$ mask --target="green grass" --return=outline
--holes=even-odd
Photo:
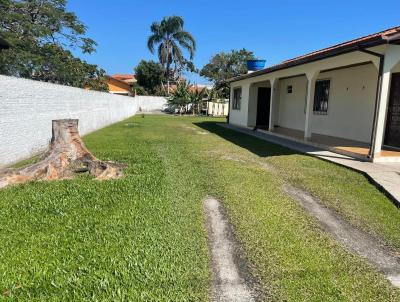
[[[120,180],[99,182],[86,177],[71,181],[40,182],[0,190],[0,295],[0,299],[31,301],[193,301],[206,300],[209,278],[207,249],[201,202],[204,188],[199,175],[203,173],[184,156],[187,146],[179,144],[180,138],[163,132],[164,125],[151,131],[151,124],[142,123],[135,128],[124,122],[85,137],[86,144],[99,158],[116,160],[130,164],[125,177]]]
[[[0,300],[17,301],[207,301],[210,281],[210,272],[203,213],[201,200],[209,194],[221,198],[255,274],[261,281],[267,301],[400,301],[400,292],[392,288],[386,280],[363,260],[347,252],[319,228],[317,222],[303,211],[281,188],[285,181],[307,190],[321,199],[328,206],[339,212],[353,224],[377,236],[393,247],[400,248],[400,215],[394,205],[361,175],[347,169],[267,143],[257,139],[222,128],[214,123],[220,119],[204,119],[188,117],[148,116],[132,118],[87,136],[84,140],[89,149],[99,158],[128,163],[124,179],[100,182],[81,176],[75,180],[34,183],[8,188],[0,192]]]

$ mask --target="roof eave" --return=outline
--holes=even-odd
[[[367,41],[362,41],[362,42],[344,46],[324,53],[322,54],[318,54],[291,62],[281,64],[275,67],[274,66],[258,71],[232,78],[227,81],[229,83],[235,82],[246,79],[262,75],[289,68],[313,62],[344,54],[352,52],[357,51],[361,48],[368,48],[388,43],[388,41],[381,37],[375,37]]]
[[[132,86],[128,83],[127,83],[124,81],[114,78],[113,76],[105,75],[105,78],[114,80],[114,81],[127,85]]]
[[[384,36],[383,39],[387,41],[387,43],[391,44],[395,44],[399,45],[400,43],[400,33],[397,33],[397,34],[389,36]]]

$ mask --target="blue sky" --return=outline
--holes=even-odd
[[[157,59],[148,50],[146,44],[152,22],[161,20],[163,16],[178,15],[184,17],[186,30],[192,33],[197,42],[197,50],[194,60],[196,67],[200,68],[209,61],[211,56],[221,51],[244,48],[253,51],[258,58],[267,59],[267,65],[274,64],[286,59],[357,37],[400,25],[399,0],[377,1],[358,1],[344,0],[329,1],[315,0],[293,1],[285,0],[275,1],[259,0],[255,1],[217,0],[106,0],[69,0],[68,9],[75,12],[88,28],[87,34],[99,44],[96,53],[89,55],[76,54],[89,62],[94,63],[105,69],[108,74],[121,73],[133,73],[133,68],[142,59]],[[188,76],[192,82],[203,83],[208,82],[195,74]]]

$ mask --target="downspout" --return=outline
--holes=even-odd
[[[384,62],[385,55],[364,49],[360,48],[359,51],[362,52],[378,57],[380,61],[379,60],[378,76],[376,94],[374,112],[373,120],[373,124],[371,136],[371,145],[369,150],[368,157],[369,159],[373,160],[375,156],[375,145],[376,141],[377,129],[379,110],[381,102],[381,98],[380,98],[382,87],[382,82]]]

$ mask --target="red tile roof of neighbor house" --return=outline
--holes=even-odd
[[[249,78],[279,70],[303,64],[346,53],[358,50],[358,49],[363,48],[376,46],[381,44],[392,43],[398,44],[400,40],[400,26],[390,28],[380,32],[372,34],[348,41],[325,48],[300,56],[284,61],[279,64],[257,71],[251,73],[238,76],[227,81],[232,82],[244,79]]]
[[[135,77],[135,75],[133,74],[115,74],[111,76],[114,78],[120,80],[125,80],[134,79]]]
[[[124,84],[129,84],[127,83],[121,79],[117,78],[114,76],[106,75],[105,77],[108,79],[112,79],[118,82],[120,82]]]

